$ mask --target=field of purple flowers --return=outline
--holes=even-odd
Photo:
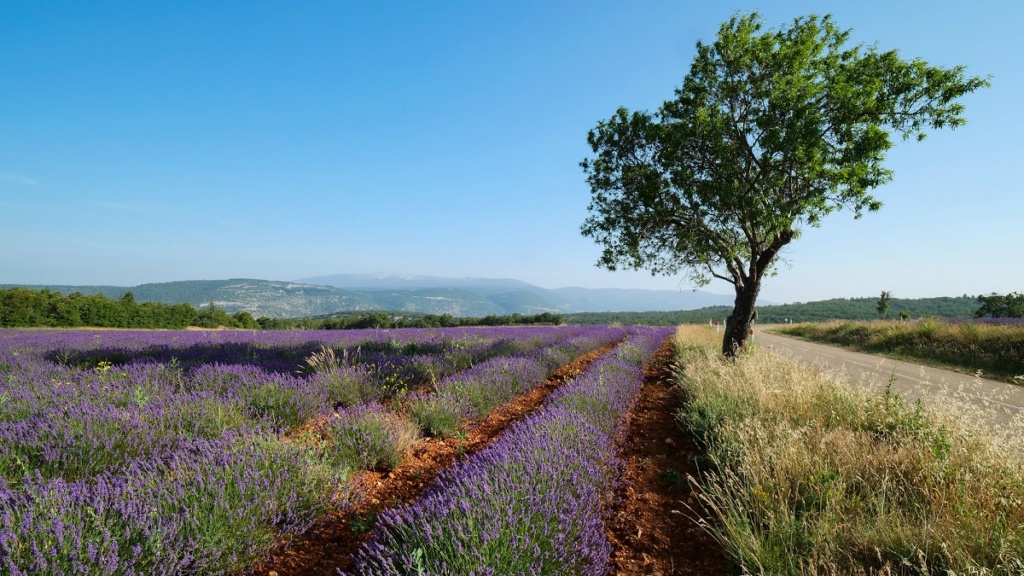
[[[592,364],[584,373],[556,390],[538,412],[515,425],[489,447],[441,474],[430,490],[418,502],[386,512],[356,559],[356,573],[371,575],[412,574],[557,574],[608,575],[611,550],[603,515],[619,479],[621,465],[614,451],[614,439],[622,433],[623,419],[641,388],[641,366],[650,358],[673,328],[632,328],[632,338]]]
[[[378,331],[224,332],[50,331],[0,331],[0,572],[15,574],[222,574],[242,572],[275,545],[303,532],[320,513],[353,497],[345,483],[352,471],[397,465],[404,449],[422,434],[453,435],[471,420],[536,385],[561,365],[586,352],[625,338],[628,330],[620,327],[508,327]],[[609,410],[592,405],[592,392],[562,402],[597,414]],[[644,357],[636,336],[622,356]],[[617,374],[623,370],[610,365],[601,374]]]

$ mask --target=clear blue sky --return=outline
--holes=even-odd
[[[849,213],[834,214],[791,246],[777,276],[765,280],[761,300],[787,302],[893,293],[897,298],[1024,291],[1024,193],[1022,189],[1024,62],[1024,3],[947,1],[673,1],[145,2],[59,2],[6,0],[0,8],[0,283],[132,285],[149,282],[240,277],[286,280],[336,273],[390,272],[447,276],[516,278],[544,286],[691,288],[679,278],[597,269],[598,246],[578,233],[590,194],[578,162],[589,154],[585,133],[619,106],[653,110],[673,94],[692,62],[696,40],[712,40],[720,24],[736,11],[759,10],[773,27],[808,13],[832,13],[840,26],[854,29],[854,40],[945,66],[964,64],[970,74],[992,75],[992,87],[966,98],[968,125],[957,130],[932,133],[924,143],[899,143],[888,156],[896,180],[876,192],[885,208],[856,222]],[[718,280],[704,289],[729,294],[732,286]]]

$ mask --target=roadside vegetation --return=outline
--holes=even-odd
[[[1002,321],[970,322],[945,322],[933,320],[911,321],[838,322],[819,324],[800,324],[773,328],[778,333],[851,348],[862,351],[936,364],[973,373],[979,372],[986,376],[1024,384],[1024,319],[1003,319]]]
[[[782,575],[955,574],[1017,575],[1024,573],[1024,451],[1007,452],[1007,446],[986,430],[971,427],[963,415],[940,413],[909,402],[890,391],[880,395],[858,391],[833,377],[749,345],[734,360],[721,357],[714,331],[702,326],[685,326],[677,332],[677,382],[688,400],[678,418],[706,449],[706,471],[698,480],[701,502],[719,520],[709,528],[745,573]]]

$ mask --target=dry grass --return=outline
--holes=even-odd
[[[922,320],[913,322],[882,321],[862,322],[850,321],[823,323],[805,323],[788,326],[782,325],[774,327],[777,332],[816,341],[826,342],[869,352],[881,353],[895,357],[919,360],[971,373],[980,372],[989,377],[1024,384],[1024,324],[1005,324],[951,323],[932,320]]]
[[[854,390],[832,376],[759,350],[756,346],[732,362],[719,357],[717,337],[705,326],[681,327],[677,336],[679,381],[689,400],[680,420],[705,444],[711,465],[701,480],[704,504],[716,514],[720,523],[712,529],[740,565],[754,574],[969,574],[1024,575],[1024,477],[1020,461],[999,451],[987,432],[951,414],[941,414],[892,394],[874,395]]]
[[[334,349],[321,344],[319,350],[310,354],[310,356],[305,359],[304,364],[299,367],[296,373],[300,375],[309,375],[322,372],[328,373],[337,371],[343,364],[343,359],[338,357]],[[343,350],[343,358],[347,356],[347,350]]]

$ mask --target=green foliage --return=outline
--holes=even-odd
[[[328,399],[334,406],[350,406],[374,400],[382,400],[392,392],[381,386],[366,372],[355,370],[344,370],[320,375],[317,377],[323,380]]]
[[[593,195],[581,231],[604,248],[597,265],[612,270],[622,267],[669,275],[684,271],[697,286],[718,278],[733,284],[738,296],[722,349],[728,354],[745,341],[763,275],[773,269],[780,250],[798,236],[803,226],[818,226],[826,215],[846,207],[859,216],[882,206],[868,191],[890,181],[893,174],[883,164],[893,136],[924,138],[924,130],[963,125],[961,97],[989,84],[984,78],[965,76],[963,67],[938,68],[918,59],[902,60],[896,51],[880,52],[875,46],[845,46],[851,34],[838,28],[827,15],[796,18],[789,27],[765,30],[759,14],[736,15],[722,25],[713,44],[697,43],[697,54],[674,99],[664,103],[656,113],[632,112],[622,108],[587,134],[595,157],[581,162]]]
[[[275,382],[267,382],[259,385],[247,387],[240,394],[243,403],[250,416],[259,420],[271,422],[274,426],[278,426],[288,430],[297,428],[310,420],[315,414],[317,407],[314,403],[306,402],[297,389],[280,385]]]
[[[189,304],[169,304],[150,302],[137,303],[132,292],[126,292],[120,298],[113,300],[101,294],[86,296],[78,292],[73,292],[66,296],[48,289],[34,290],[15,287],[0,290],[0,327],[76,327],[143,328],[181,329],[193,324],[198,316],[196,310]]]
[[[676,469],[672,468],[667,468],[659,471],[658,475],[661,479],[667,483],[672,485],[676,485],[679,481],[681,476],[680,472]]]
[[[769,324],[792,322],[816,322],[836,320],[871,320],[878,317],[875,307],[877,298],[840,298],[812,302],[758,306],[758,323]],[[565,314],[565,321],[570,324],[586,324],[669,325],[722,322],[732,310],[724,305],[691,310],[636,312],[594,312]],[[892,305],[901,309],[906,319],[927,317],[957,319],[970,318],[978,306],[975,297],[964,295],[963,296],[914,299],[892,299]]]
[[[994,318],[1024,318],[1024,294],[1020,294],[1015,292],[1012,292],[1004,296],[993,293],[989,296],[978,295],[977,300],[982,303],[981,307],[973,314],[975,318],[991,317]]]
[[[463,409],[461,405],[432,396],[420,396],[410,400],[408,408],[412,418],[427,436],[438,438],[452,437],[457,433],[462,419]]]
[[[259,326],[250,313],[246,311],[239,311],[232,315],[233,318],[238,327],[248,329],[257,329]]]
[[[419,427],[413,422],[400,415],[370,409],[353,414],[339,420],[332,420],[325,429],[327,444],[325,451],[325,460],[351,470],[393,469],[399,465],[409,447],[419,439]]]
[[[887,291],[882,291],[879,299],[876,305],[876,309],[878,313],[880,318],[884,319],[886,316],[890,307],[891,298],[891,292]]]
[[[378,513],[375,507],[371,507],[370,511],[364,514],[357,514],[352,520],[350,526],[353,535],[360,536],[368,532],[373,529],[377,522],[378,517]]]
[[[212,329],[221,327],[230,328],[239,328],[243,327],[237,319],[222,309],[216,307],[215,303],[211,302],[206,306],[202,307],[197,314],[195,325],[199,327]],[[250,320],[252,316],[245,313]],[[251,322],[255,325],[255,321]]]

